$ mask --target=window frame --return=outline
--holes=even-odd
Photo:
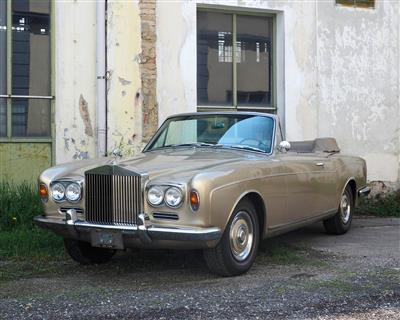
[[[212,12],[228,14],[232,15],[232,96],[232,106],[227,106],[199,105],[197,97],[197,79],[196,82],[196,104],[198,112],[211,111],[251,111],[277,114],[278,110],[277,105],[277,72],[276,68],[277,48],[276,44],[277,38],[277,22],[276,13],[270,10],[246,8],[246,10],[238,7],[227,7],[215,5],[198,4],[196,10],[196,18],[197,16],[197,12]],[[272,18],[272,56],[271,79],[271,104],[267,106],[241,105],[238,105],[237,98],[237,63],[236,59],[237,45],[237,28],[236,17],[239,15]],[[196,76],[197,74],[197,49],[196,51]],[[196,36],[197,34],[197,17],[196,19]],[[196,49],[197,47],[197,39],[196,41]]]
[[[0,143],[25,143],[30,142],[34,143],[36,142],[49,143],[54,147],[55,128],[54,124],[55,104],[54,86],[55,80],[55,60],[54,62],[55,52],[54,44],[55,36],[55,25],[54,20],[55,0],[50,0],[50,70],[50,96],[32,95],[16,95],[12,94],[12,61],[13,57],[12,52],[13,48],[12,21],[12,2],[18,0],[6,0],[7,11],[6,16],[7,20],[6,41],[7,51],[6,56],[7,64],[6,68],[7,78],[7,90],[6,94],[0,94],[0,98],[7,100],[6,106],[7,132],[6,136],[0,137]],[[29,99],[50,100],[50,136],[46,137],[17,137],[12,135],[12,99]],[[52,146],[52,162],[54,158],[54,149]]]

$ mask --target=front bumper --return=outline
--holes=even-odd
[[[89,223],[85,221],[72,219],[60,219],[43,216],[37,216],[33,219],[37,225],[42,228],[49,229],[63,237],[90,242],[91,236],[91,232],[101,230],[105,231],[120,232],[124,240],[124,247],[134,247],[138,246],[153,247],[188,248],[200,248],[213,246],[212,242],[219,240],[222,234],[220,228],[214,227],[205,228],[189,227],[171,227],[152,225],[148,225],[144,215],[139,215],[138,225],[132,225],[128,226],[120,225],[106,225]]]
[[[366,197],[370,194],[371,190],[371,188],[367,186],[364,187],[358,190],[358,195],[361,197]]]

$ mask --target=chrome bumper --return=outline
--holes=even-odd
[[[222,234],[220,228],[214,227],[206,228],[184,227],[167,227],[163,226],[149,225],[145,215],[141,214],[138,218],[138,225],[106,225],[89,223],[81,220],[77,220],[67,214],[67,218],[63,220],[44,216],[37,216],[33,219],[37,225],[43,228],[49,229],[65,237],[77,239],[81,239],[83,234],[89,234],[93,230],[104,230],[117,231],[121,232],[124,237],[131,238],[138,238],[142,244],[151,244],[155,240],[187,241],[196,242],[204,242],[218,240]]]
[[[371,191],[371,188],[367,186],[364,187],[358,190],[358,195],[362,197],[365,197],[369,195]]]

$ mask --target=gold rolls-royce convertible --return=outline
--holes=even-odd
[[[138,247],[180,249],[203,249],[206,262],[212,271],[223,276],[233,276],[247,271],[254,262],[261,239],[283,233],[322,220],[328,234],[342,235],[349,230],[355,206],[359,196],[368,194],[370,190],[366,184],[366,162],[360,158],[341,154],[334,138],[321,138],[310,141],[289,142],[284,140],[278,118],[270,114],[243,112],[186,113],[169,117],[162,125],[140,155],[125,159],[115,150],[113,156],[58,165],[44,171],[39,177],[39,193],[45,208],[45,214],[35,218],[35,223],[64,237],[66,250],[73,259],[83,264],[107,262],[119,250]]]

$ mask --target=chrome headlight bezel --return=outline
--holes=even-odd
[[[53,183],[52,183],[50,187],[52,199],[56,202],[60,202],[65,201],[65,186],[62,182],[56,181]],[[58,192],[63,192],[62,193],[62,197],[59,198],[55,197],[55,191],[56,188],[60,188],[61,191]],[[57,192],[59,191],[56,191]]]
[[[71,182],[70,184],[69,182],[65,189],[65,196],[66,200],[72,203],[76,203],[80,201],[82,197],[82,188],[80,184],[76,182]],[[77,188],[78,192],[78,196],[76,199],[72,199],[69,197],[68,196],[68,190],[72,188]]]
[[[59,203],[67,201],[67,202],[72,203],[77,203],[81,201],[83,194],[83,181],[77,180],[57,180],[50,183],[51,198],[54,202]],[[76,200],[68,198],[67,195],[67,190],[71,185],[76,186],[79,188],[79,196]],[[63,188],[63,197],[59,199],[54,197],[54,190],[55,186],[57,186]]]
[[[153,185],[148,187],[146,198],[148,203],[153,207],[158,207],[162,205],[164,201],[165,190],[159,185]],[[153,202],[150,199],[150,195],[152,190],[154,191],[158,191],[160,194],[160,196],[159,201]]]
[[[156,208],[161,208],[159,207],[165,206],[174,209],[181,207],[185,200],[185,190],[186,190],[184,185],[171,183],[172,184],[151,184],[146,186],[146,198],[147,202],[151,207]],[[166,196],[167,192],[172,188],[174,188],[171,190],[176,190],[180,193],[181,197],[179,203],[175,205],[171,205],[171,203],[167,203]],[[160,197],[162,193],[162,200],[158,203],[152,203],[149,198],[149,191],[153,189],[151,188],[157,188],[160,192]]]
[[[182,205],[184,197],[182,189],[179,188],[175,186],[171,186],[166,189],[164,195],[164,201],[167,206],[171,208],[178,208]],[[168,195],[172,193],[174,192],[177,194],[179,194],[179,201],[175,204],[171,204],[167,197],[170,196]]]

